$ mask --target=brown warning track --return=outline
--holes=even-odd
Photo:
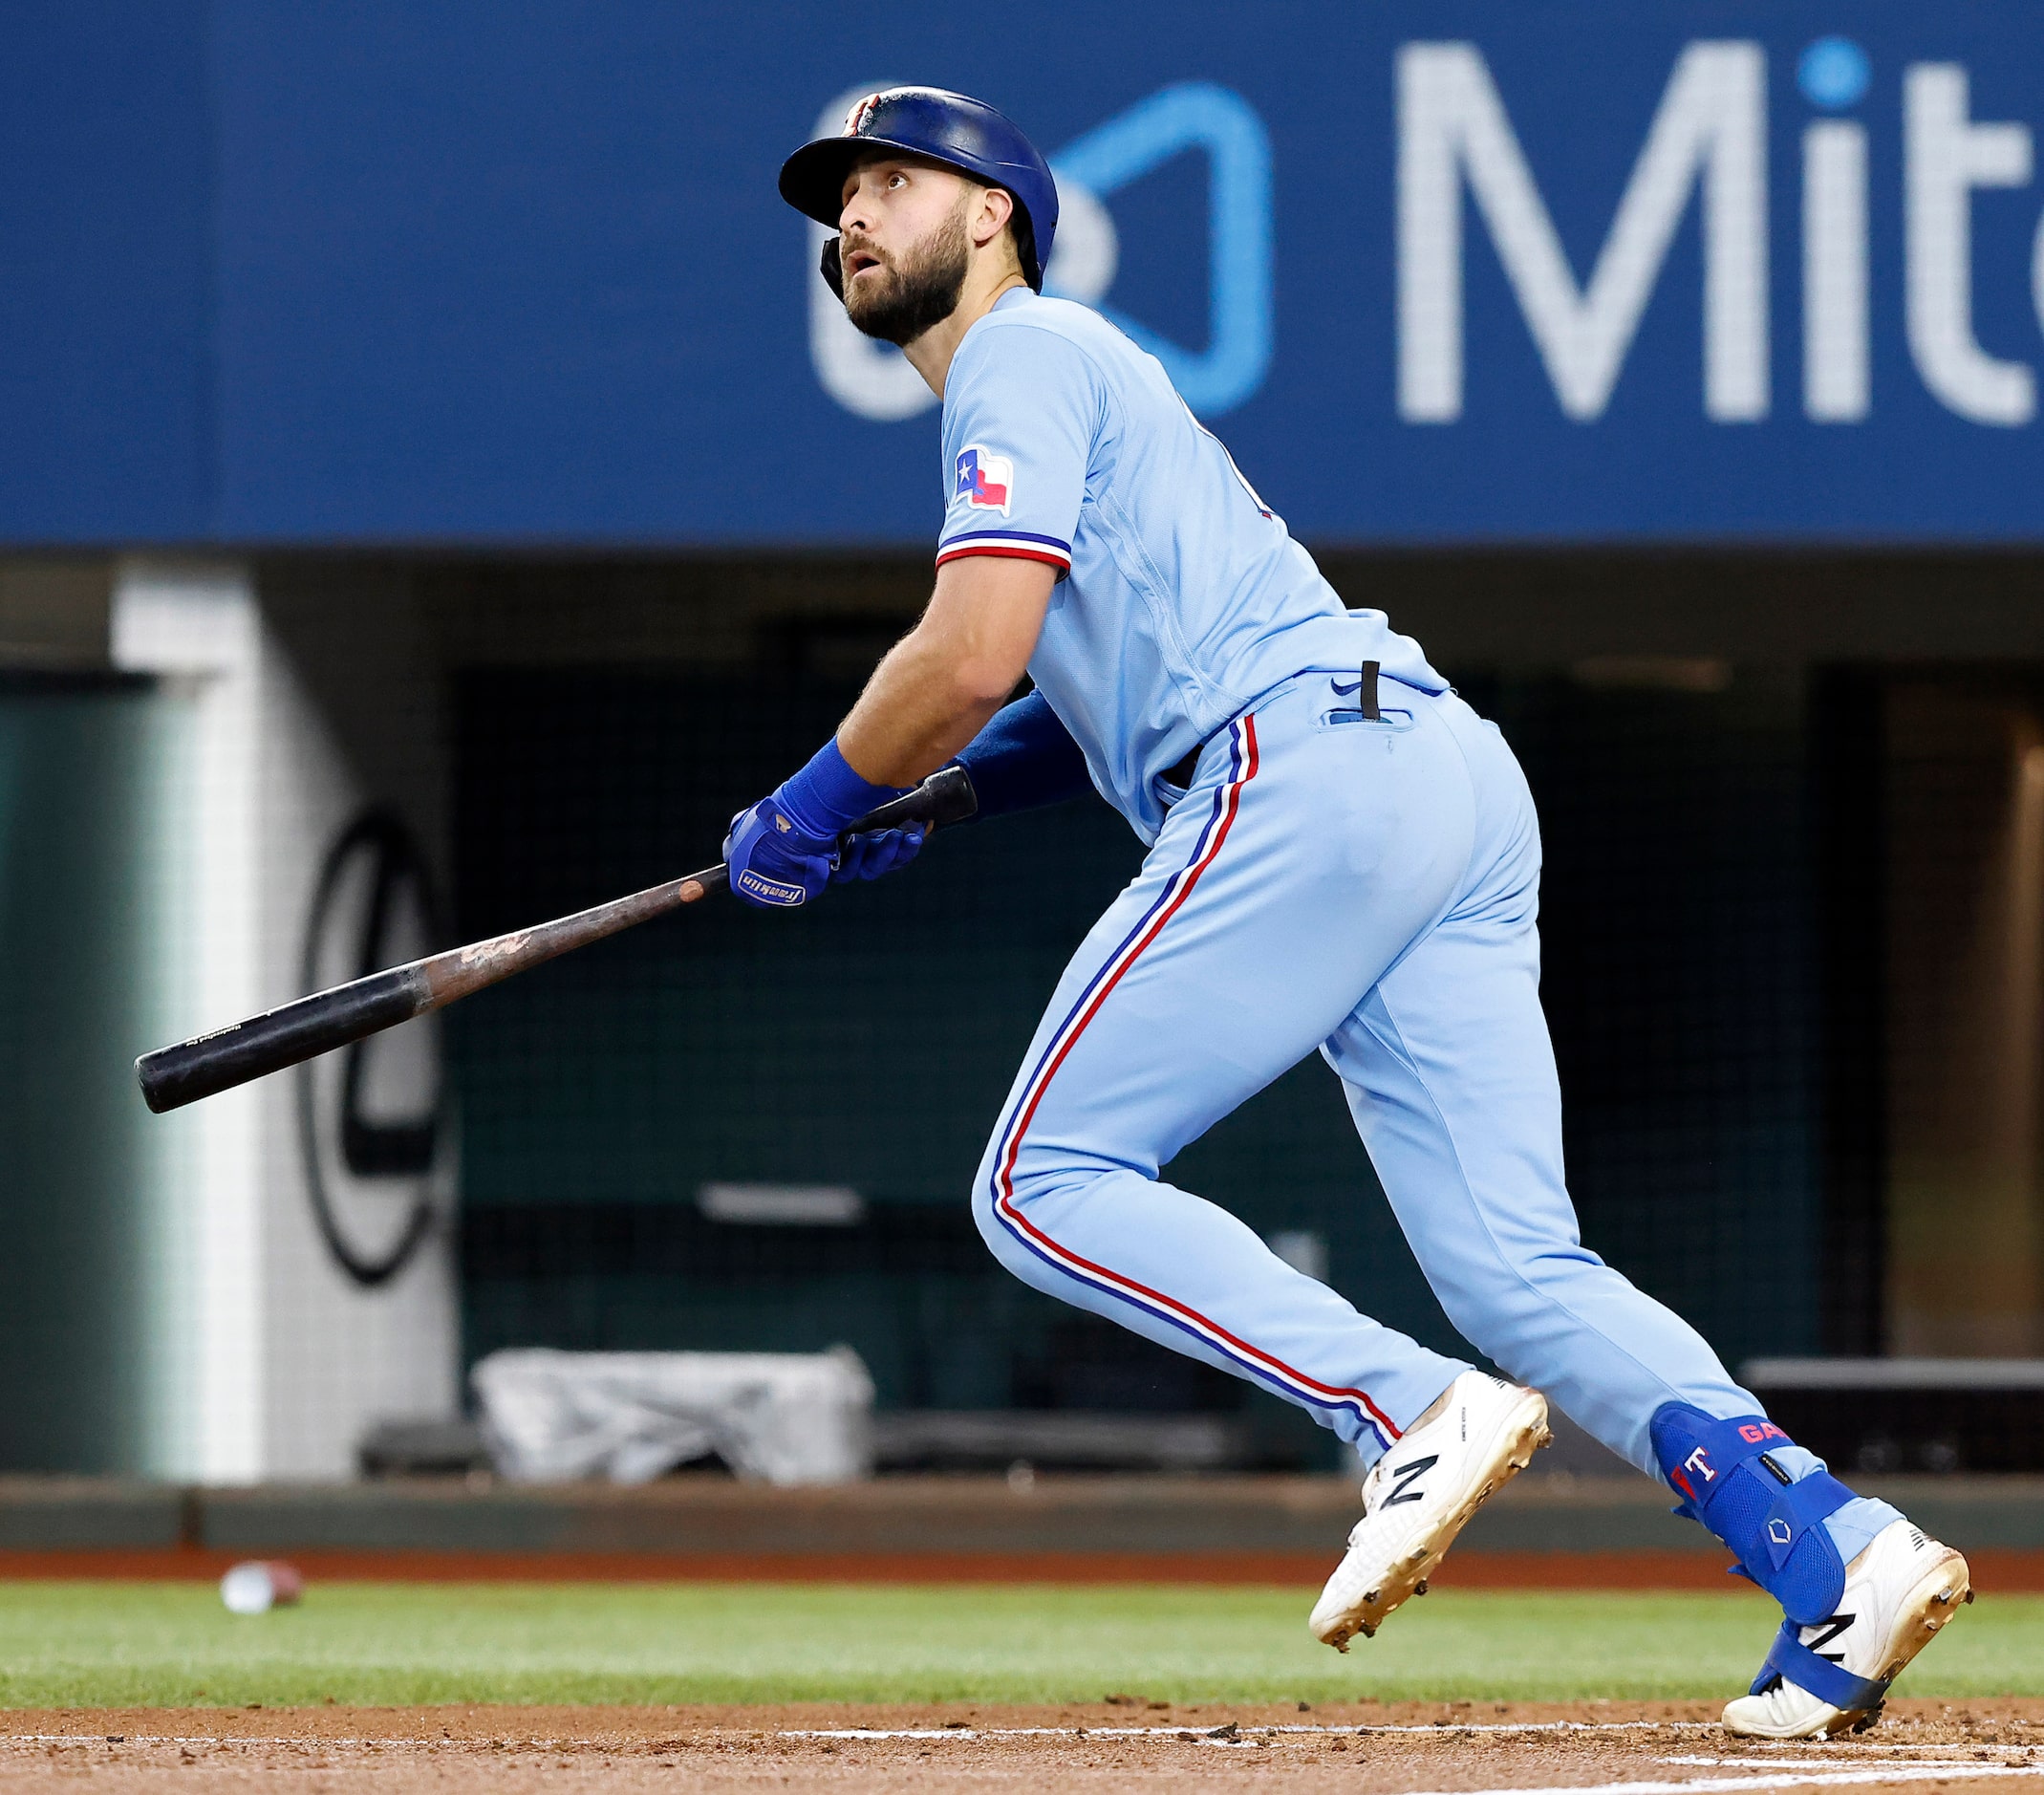
[[[211,1580],[243,1557],[287,1557],[316,1580],[445,1582],[565,1581],[639,1582],[726,1581],[901,1583],[1174,1583],[1296,1586],[1323,1581],[1333,1560],[1327,1552],[1127,1553],[1091,1552],[738,1553],[463,1552],[430,1549],[253,1549],[238,1552],[182,1546],[162,1547],[0,1551],[0,1580],[107,1579]],[[1612,1553],[1466,1551],[1451,1559],[1436,1581],[1442,1587],[1512,1590],[1724,1590],[1724,1562],[1706,1552],[1643,1550]],[[1976,1587],[2010,1592],[2044,1591],[2044,1550],[1969,1550]]]
[[[1901,1700],[1864,1739],[1775,1747],[1729,1740],[1715,1725],[1715,1705],[1692,1702],[1529,1704],[1485,1702],[1253,1706],[1148,1704],[1126,1698],[1065,1707],[798,1705],[759,1707],[12,1711],[0,1716],[0,1782],[11,1790],[156,1787],[414,1791],[515,1790],[754,1789],[819,1785],[849,1789],[1157,1790],[1193,1782],[1369,1795],[1654,1787],[1743,1795],[1763,1788],[1965,1794],[2044,1781],[2044,1700]]]

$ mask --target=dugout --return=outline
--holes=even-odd
[[[1546,846],[1544,989],[1568,1097],[1568,1159],[1587,1240],[1741,1360],[1841,1355],[2029,1356],[2037,1352],[2036,1132],[2041,1110],[2040,639],[2032,555],[1523,551],[1324,554],[1344,593],[1386,603],[1515,743],[1539,796]],[[884,1408],[1217,1417],[1209,1451],[1238,1463],[1315,1462],[1317,1441],[1275,1403],[1022,1288],[986,1257],[962,1205],[964,1184],[1055,971],[1139,852],[1118,818],[1091,801],[942,840],[912,878],[845,892],[797,919],[723,908],[651,926],[471,1001],[444,1019],[444,1102],[429,1067],[379,1044],[366,1062],[364,1114],[388,1131],[439,1115],[433,1231],[387,1286],[361,1285],[321,1234],[290,1079],[260,1092],[253,1204],[269,1242],[240,1321],[264,1355],[257,1438],[289,1467],[337,1472],[375,1420],[452,1408],[461,1368],[498,1345],[815,1349],[849,1341],[872,1368]],[[199,1026],[168,811],[217,844],[224,820],[189,814],[221,675],[136,668],[134,605],[245,603],[266,645],[268,724],[307,761],[256,814],[254,1008],[297,989],[321,867],[364,814],[397,814],[421,854],[441,939],[476,939],[654,881],[712,854],[725,815],[828,727],[926,588],[920,557],[269,556],[227,570],[158,563],[13,563],[9,628],[12,896],[4,950],[14,1063],[47,1062],[49,1019],[61,1018],[67,1097],[11,1104],[23,1205],[11,1361],[48,1368],[49,1410],[11,1410],[17,1464],[130,1465],[161,1413],[133,1395],[138,1364],[175,1378],[163,1302],[189,1273],[140,1222],[184,1178],[126,1089],[131,1047]],[[1399,1327],[1452,1344],[1373,1184],[1329,1073],[1310,1060],[1186,1154],[1173,1170]],[[318,1144],[343,1240],[372,1262],[398,1244],[424,1186],[404,1165],[348,1170],[332,1079]],[[711,1186],[848,1189],[856,1202],[808,1222],[734,1220],[704,1207]],[[373,879],[360,868],[327,953],[360,954]],[[100,1323],[110,1286],[160,1329],[123,1341]],[[185,905],[220,903],[219,876],[186,864]],[[374,1362],[344,1377],[333,1348],[354,1327]],[[76,1006],[55,997],[90,962],[102,995]]]
[[[2039,1348],[2036,1043],[2044,1042],[2036,742],[2044,627],[2025,599],[2042,570],[2033,556],[1522,552],[1325,555],[1340,588],[1408,621],[1514,742],[1537,787],[1547,845],[1545,989],[1568,1097],[1571,1177],[1590,1242],[1700,1325],[1730,1357],[2035,1355]],[[578,1346],[858,1344],[891,1406],[1246,1413],[1256,1427],[1234,1450],[1278,1462],[1309,1446],[1274,1403],[1017,1287],[987,1264],[958,1197],[1061,959],[1137,858],[1118,819],[1090,803],[945,841],[910,889],[851,892],[785,931],[738,911],[662,927],[500,994],[455,1024],[464,1122],[463,1351],[535,1339]],[[435,568],[420,575],[428,606],[468,607],[483,632],[454,638],[457,931],[465,940],[659,876],[677,833],[714,835],[734,796],[805,752],[921,596],[926,569],[902,561]],[[1173,1176],[1219,1200],[1400,1327],[1450,1339],[1375,1190],[1330,1076],[1311,1060],[1183,1157]],[[704,1186],[848,1183],[868,1206],[850,1226],[741,1226],[704,1218]]]
[[[2033,556],[1523,552],[1324,555],[1342,591],[1390,607],[1510,735],[1536,783],[1547,846],[1545,988],[1568,1095],[1571,1175],[1590,1242],[1702,1326],[1729,1356],[2032,1355],[2038,1350],[2034,1063],[2000,1056],[2044,1028],[2032,851],[2037,666],[2044,657]],[[466,1062],[464,1307],[472,1351],[545,1327],[578,1344],[824,1343],[847,1296],[870,1305],[859,1340],[889,1400],[910,1407],[1234,1407],[1235,1388],[991,1277],[957,1197],[1064,952],[1135,862],[1134,844],[1104,807],[1085,806],[944,842],[915,892],[857,891],[785,935],[739,914],[659,931],[557,975],[561,1010],[537,982],[505,997],[478,1059]],[[921,596],[924,567],[902,563],[442,570],[430,578],[519,596],[526,637],[485,602],[492,645],[457,680],[458,847],[464,937],[594,898],[599,881],[528,884],[533,830],[563,831],[557,869],[596,864],[618,889],[658,875],[659,816],[714,833],[734,791],[802,752]],[[1331,1077],[1310,1061],[1188,1153],[1173,1176],[1226,1202],[1399,1325],[1439,1341],[1444,1328],[1371,1184]],[[851,1182],[873,1201],[867,1230],[735,1230],[658,1219],[637,1205],[693,1158],[701,1181]],[[646,633],[661,600],[685,616],[690,590],[735,620],[717,665],[700,645],[658,670]],[[563,1039],[588,1031],[593,1086],[558,1075]],[[904,1252],[883,1204],[917,1207],[924,1243]],[[592,619],[606,615],[639,646],[623,673]],[[704,1301],[678,1304],[646,1263],[700,1282]],[[563,1217],[547,1193],[573,1182],[602,1208]],[[552,617],[575,618],[571,665]]]
[[[436,4],[403,21],[190,16],[137,2],[115,31],[59,16],[11,25],[0,177],[0,1128],[19,1225],[0,1280],[0,1466],[136,1470],[204,1481],[343,1475],[378,1419],[453,1414],[466,1363],[495,1345],[858,1347],[890,1410],[1210,1416],[1220,1459],[1300,1464],[1321,1449],[1294,1415],[1005,1281],[964,1218],[961,1184],[1055,969],[1136,853],[1100,806],[943,839],[915,874],[791,918],[693,915],[574,957],[338,1064],[152,1123],[127,1086],[132,1054],[420,946],[538,919],[710,857],[726,816],[807,753],[923,597],[939,490],[928,394],[829,309],[809,229],[771,198],[778,159],[872,73],[850,24],[800,10],[775,33],[615,3],[511,22]],[[1248,44],[1226,7],[1174,7],[1168,34],[1078,14],[1019,54],[988,25],[911,5],[937,78],[994,96],[1047,145],[1067,201],[1051,288],[1106,308],[1154,353],[1351,603],[1383,605],[1514,741],[1542,804],[1547,994],[1568,1099],[1570,1169],[1589,1243],[1700,1324],[1730,1359],[2044,1356],[2044,635],[2038,195],[2029,177],[2038,21],[2012,4],[1928,23],[1898,4],[1865,8],[1847,41],[1814,6],[1638,17],[1602,0],[1567,11],[1394,7],[1354,21],[1281,6]],[[1186,1155],[1177,1171],[1388,1321],[1444,1340],[1323,1070],[1308,1063]],[[1926,1435],[1886,1443],[1912,1466],[1975,1450]],[[1337,231],[1313,226],[1330,183],[1347,209]]]

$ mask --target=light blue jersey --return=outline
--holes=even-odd
[[[948,501],[937,563],[977,552],[1049,562],[1062,573],[1028,671],[1085,753],[1095,786],[1148,843],[1157,837],[1166,809],[1155,789],[1157,777],[1285,680],[1304,670],[1353,671],[1363,660],[1378,660],[1384,675],[1431,694],[1446,688],[1414,641],[1393,633],[1379,611],[1348,612],[1308,555],[1241,476],[1222,444],[1195,422],[1158,361],[1087,307],[1015,289],[968,330],[950,369],[943,403],[943,463]]]

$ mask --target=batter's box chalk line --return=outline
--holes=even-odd
[[[1338,1737],[1407,1734],[1446,1737],[1476,1733],[1598,1733],[1641,1730],[1719,1731],[1716,1721],[1647,1721],[1578,1722],[1564,1721],[1483,1723],[1466,1722],[1358,1724],[1354,1725],[1293,1723],[1237,1724],[1237,1730],[1245,1734],[1291,1734]],[[1050,1737],[1174,1738],[1189,1731],[1211,1733],[1217,1729],[1189,1728],[1183,1725],[989,1728],[957,1727],[884,1729],[852,1728],[783,1731],[775,1736],[787,1739],[874,1740],[900,1739],[996,1739]]]
[[[2044,1765],[2015,1765],[1965,1762],[1950,1763],[1892,1764],[1857,1769],[1777,1772],[1752,1776],[1608,1783],[1569,1787],[1542,1786],[1537,1790],[1519,1790],[1517,1795],[1678,1795],[1682,1791],[1768,1789],[1799,1786],[1816,1786],[2044,1776]],[[1514,1795],[1513,1790],[1467,1791],[1469,1795]]]
[[[1750,1751],[1799,1752],[1805,1755],[1787,1762],[1840,1768],[1839,1755],[1887,1752],[1950,1752],[1954,1748],[1951,1741],[1936,1744],[1886,1743],[1840,1740],[1833,1741],[1747,1741]],[[1938,1764],[1962,1764],[1988,1760],[1990,1754],[2032,1753],[2037,1748],[2029,1744],[1987,1744],[1966,1747],[1973,1755],[1968,1759],[1936,1759],[1927,1761]],[[1754,1762],[1750,1755],[1732,1757],[1692,1755],[1659,1757],[1652,1762],[1671,1764],[1719,1766]]]

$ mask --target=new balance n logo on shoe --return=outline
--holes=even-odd
[[[1836,1654],[1825,1653],[1820,1650],[1838,1638],[1854,1624],[1856,1617],[1853,1613],[1838,1613],[1822,1624],[1822,1630],[1818,1636],[1806,1642],[1809,1649],[1831,1661],[1842,1664],[1844,1657],[1842,1651]]]
[[[1404,1503],[1415,1503],[1423,1500],[1424,1492],[1412,1487],[1416,1479],[1438,1463],[1438,1455],[1431,1455],[1393,1471],[1393,1491],[1380,1506],[1387,1507]]]

